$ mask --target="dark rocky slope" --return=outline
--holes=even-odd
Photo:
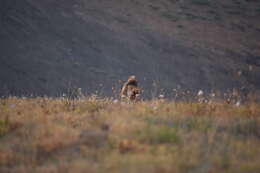
[[[177,88],[189,89],[195,92],[199,89],[208,90],[215,89],[224,91],[228,89],[245,87],[251,90],[260,90],[260,5],[259,1],[232,0],[228,1],[224,0],[217,1],[205,0],[108,0],[0,0],[0,95],[44,95],[57,96],[62,93],[70,91],[76,88],[82,88],[85,93],[90,94],[96,91],[107,96],[112,94],[111,90],[113,86],[117,91],[121,84],[120,80],[125,80],[128,75],[135,74],[138,78],[146,96],[158,93],[161,88],[165,89],[167,95],[171,94],[172,89]]]

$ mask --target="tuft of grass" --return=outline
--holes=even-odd
[[[15,122],[10,122],[10,121],[7,116],[6,118],[2,120],[0,118],[0,138],[4,136],[9,133],[9,132],[14,130],[20,126],[20,124]]]
[[[172,128],[164,125],[152,127],[151,125],[148,126],[143,129],[143,130],[138,132],[138,134],[140,138],[139,140],[146,143],[157,144],[172,144],[177,143],[180,141],[180,137],[178,136],[177,131],[175,128]]]
[[[9,130],[10,129],[10,125],[7,119],[3,119],[5,120],[0,120],[0,137],[5,135]]]

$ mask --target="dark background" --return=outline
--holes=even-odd
[[[163,92],[170,98],[174,89],[197,91],[201,89],[207,92],[213,90],[226,91],[234,88],[252,91],[260,91],[260,2],[256,0],[247,1],[243,0],[221,0],[217,1],[205,0],[88,0],[0,0],[0,96],[14,95],[19,96],[25,95],[44,96],[60,96],[78,88],[82,88],[83,93],[89,95],[95,93],[105,96],[112,96],[112,86],[117,92],[129,75],[136,75],[140,83],[140,87],[144,89],[144,96],[151,97]]]

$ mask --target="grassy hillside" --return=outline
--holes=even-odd
[[[260,171],[260,107],[259,103],[250,102],[244,105],[237,106],[221,101],[216,101],[206,104],[194,102],[169,102],[161,100],[146,101],[135,104],[120,103],[109,99],[98,99],[93,97],[76,100],[44,98],[9,98],[0,100],[0,172],[53,173],[105,172],[115,173],[124,172],[134,173],[138,172],[165,173],[204,173],[255,173]]]
[[[96,91],[105,96],[112,95],[111,88],[119,88],[128,75],[135,74],[139,79],[147,97],[152,93],[156,94],[163,88],[169,96],[174,88],[188,89],[196,92],[200,89],[209,90],[214,89],[224,91],[229,89],[242,87],[252,90],[259,90],[260,84],[260,51],[259,43],[260,33],[260,3],[256,0],[159,0],[98,0],[4,0],[0,0],[0,95],[45,95],[58,96],[75,88],[81,88],[85,94],[91,94]]]

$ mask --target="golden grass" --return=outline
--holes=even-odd
[[[215,103],[192,103],[152,101],[145,101],[134,104],[116,103],[108,99],[99,99],[87,98],[78,100],[42,98],[12,98],[0,99],[0,172],[47,172],[71,172],[75,173],[82,172],[109,172],[114,173],[125,172],[133,173],[138,172],[183,173],[187,172],[232,173],[260,172],[260,104],[254,102],[238,106],[219,102]],[[103,129],[108,125],[109,129]]]

